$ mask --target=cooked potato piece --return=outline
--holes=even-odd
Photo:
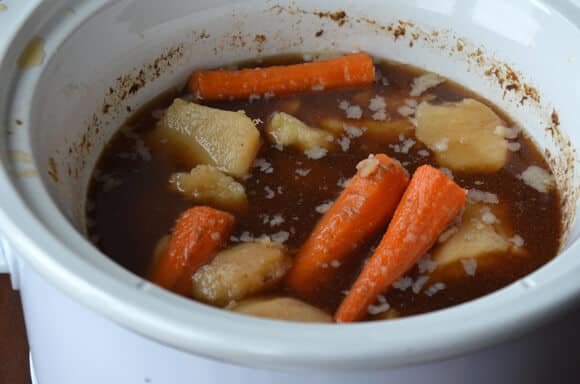
[[[242,212],[247,208],[248,203],[244,187],[230,176],[223,173],[215,167],[206,165],[198,165],[188,173],[174,173],[170,179],[170,185],[176,191],[200,204],[205,204],[217,208],[235,212]]]
[[[503,207],[499,205],[490,206],[481,204],[467,204],[460,224],[455,233],[442,243],[437,244],[432,251],[432,259],[440,266],[448,265],[459,261],[462,259],[473,259],[486,256],[497,253],[506,252],[511,249],[516,250],[511,244],[509,239],[512,234],[509,227],[507,215],[503,212]]]
[[[292,261],[283,248],[272,243],[245,243],[225,250],[217,254],[211,263],[200,268],[193,276],[193,286],[192,293],[193,297],[201,301],[215,305],[224,306],[232,301],[242,299],[249,295],[257,293],[272,287],[280,281],[292,265]]]
[[[259,317],[279,320],[283,320],[301,322],[306,322],[329,323],[333,322],[332,316],[325,312],[315,307],[293,298],[285,297],[272,297],[267,298],[256,298],[243,300],[233,307],[233,311],[244,314]]]
[[[256,155],[260,145],[260,134],[251,119],[242,112],[234,112],[216,109],[188,102],[180,99],[175,99],[149,137],[155,144],[164,143],[170,145],[174,152],[182,155],[187,162],[193,166],[197,164],[205,164],[215,166],[229,174],[239,177],[246,175]]]
[[[274,143],[286,146],[291,146],[301,150],[310,150],[316,148],[321,148],[330,149],[334,138],[329,133],[319,129],[310,127],[298,119],[284,112],[276,112],[271,117],[265,130]]]
[[[495,172],[504,166],[508,157],[507,142],[503,136],[496,134],[496,127],[505,125],[503,121],[489,108],[483,104],[473,99],[466,99],[457,103],[448,103],[440,105],[433,105],[424,102],[419,105],[416,115],[417,121],[416,137],[433,151],[439,164],[453,170],[472,172]]]
[[[319,125],[324,129],[336,135],[340,135],[346,133],[346,127],[355,127],[363,130],[363,135],[378,139],[387,140],[391,140],[401,134],[409,134],[413,128],[412,123],[406,119],[402,119],[386,121],[362,120],[354,121],[352,120],[346,121],[330,118],[324,118],[319,121]]]

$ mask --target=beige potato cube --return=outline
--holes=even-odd
[[[266,132],[274,143],[286,146],[291,146],[303,151],[319,148],[331,149],[332,145],[333,137],[323,130],[310,127],[291,115],[283,112],[276,112],[271,117],[266,127]]]
[[[287,297],[269,297],[265,298],[255,298],[243,300],[233,307],[232,311],[258,317],[281,320],[300,322],[332,323],[333,319],[331,315],[315,307],[296,299]]]
[[[274,286],[281,280],[292,265],[292,260],[281,246],[271,243],[264,242],[260,243],[245,243],[222,251],[216,255],[212,262],[200,268],[194,275],[192,281],[192,296],[200,301],[219,306],[224,306],[233,301],[241,300],[247,296],[261,292]]]
[[[505,124],[492,110],[483,104],[473,99],[466,99],[457,103],[448,103],[440,105],[434,105],[424,102],[419,105],[416,114],[417,124],[416,137],[434,152],[435,157],[440,165],[455,171],[478,172],[494,173],[504,166],[508,158],[508,150],[506,138],[496,133],[496,128]]]
[[[247,174],[260,146],[260,135],[252,120],[241,111],[235,112],[216,109],[188,102],[177,98],[167,110],[155,129],[148,138],[156,144],[170,145],[176,153],[183,154],[184,160],[192,166],[199,164],[205,164],[214,166],[233,176],[242,177]]]
[[[234,212],[242,212],[246,210],[248,206],[248,202],[244,187],[232,177],[225,174],[216,167],[207,165],[198,165],[188,173],[174,173],[169,180],[171,188],[177,192],[199,204],[205,204],[216,208]]]
[[[512,231],[509,225],[507,215],[503,212],[504,208],[500,205],[489,206],[481,204],[466,204],[461,223],[454,234],[442,243],[437,244],[432,251],[432,260],[436,262],[440,267],[458,262],[462,259],[474,259],[494,254],[506,252],[513,248],[510,243],[509,239]],[[493,218],[498,220],[494,222]]]

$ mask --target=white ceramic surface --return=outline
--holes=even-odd
[[[259,55],[305,51],[361,49],[382,56],[428,68],[470,87],[500,106],[527,128],[543,149],[550,150],[560,171],[560,183],[577,187],[577,161],[565,162],[557,142],[545,131],[556,109],[562,129],[575,147],[580,141],[576,103],[580,81],[577,69],[580,54],[577,6],[568,1],[513,0],[363,1],[183,1],[173,0],[75,1],[57,0],[48,2],[7,0],[8,11],[0,13],[0,30],[5,38],[0,47],[0,130],[5,139],[0,144],[0,230],[25,267],[9,263],[14,281],[27,279],[19,270],[35,270],[43,279],[84,306],[122,326],[155,341],[197,355],[249,366],[290,370],[359,370],[367,367],[382,369],[443,359],[476,350],[524,333],[572,304],[580,293],[578,245],[579,225],[573,225],[565,251],[542,269],[502,290],[467,304],[421,316],[381,323],[327,326],[284,323],[250,318],[218,310],[173,295],[124,270],[91,246],[83,237],[85,193],[89,176],[100,150],[128,114],[126,107],[137,107],[162,90],[183,82],[192,67],[213,66]],[[505,71],[505,62],[521,73],[519,78],[539,89],[540,102],[529,99],[520,106],[521,92],[509,92],[485,72],[492,67]],[[18,69],[18,57],[33,36],[42,36],[45,57],[41,65],[27,70]],[[342,26],[331,18],[314,15],[314,11],[338,10],[345,7],[348,17]],[[122,96],[140,78],[139,69],[144,69],[145,85],[129,96]],[[49,176],[52,162],[58,174],[58,183]],[[266,43],[259,43],[255,34],[266,34]],[[572,194],[569,207],[575,212],[576,200]],[[323,37],[314,39],[314,33],[323,27]],[[403,27],[406,35],[393,38]],[[159,74],[151,65],[157,60]],[[413,26],[398,21],[413,21]],[[419,38],[411,44],[415,32]]]

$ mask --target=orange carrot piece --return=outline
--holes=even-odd
[[[361,320],[366,316],[369,305],[374,303],[378,295],[386,291],[394,281],[406,273],[431,246],[461,210],[466,200],[466,192],[440,171],[428,165],[424,165],[417,169],[399,204],[384,236],[376,250],[364,267],[350,291],[341,304],[335,316],[336,322],[349,322]]]
[[[197,206],[186,211],[180,215],[167,246],[149,273],[149,279],[154,283],[183,295],[189,295],[192,288],[191,278],[198,268],[209,261],[220,249],[227,240],[234,225],[234,218],[231,214],[208,207],[202,206]]]
[[[229,71],[224,70],[204,71],[193,71],[189,84],[189,88],[192,94],[198,98],[211,101],[220,100],[246,99],[253,95],[262,95],[269,93],[280,95],[319,89],[329,89],[352,86],[363,86],[371,84],[375,80],[373,60],[367,53],[354,53],[330,60],[283,66],[277,66]]]
[[[383,154],[379,154],[360,163],[358,171],[329,210],[318,223],[309,237],[300,250],[287,280],[289,286],[298,293],[305,296],[312,295],[332,278],[335,262],[344,263],[358,245],[373,236],[388,222],[409,182],[409,178],[403,167],[396,161]]]

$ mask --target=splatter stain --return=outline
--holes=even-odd
[[[22,53],[19,60],[19,65],[20,69],[27,69],[41,65],[43,62],[45,57],[44,44],[44,40],[37,36],[32,38]]]
[[[49,160],[49,168],[48,173],[54,182],[58,182],[59,180],[58,170],[54,158],[51,157]]]

